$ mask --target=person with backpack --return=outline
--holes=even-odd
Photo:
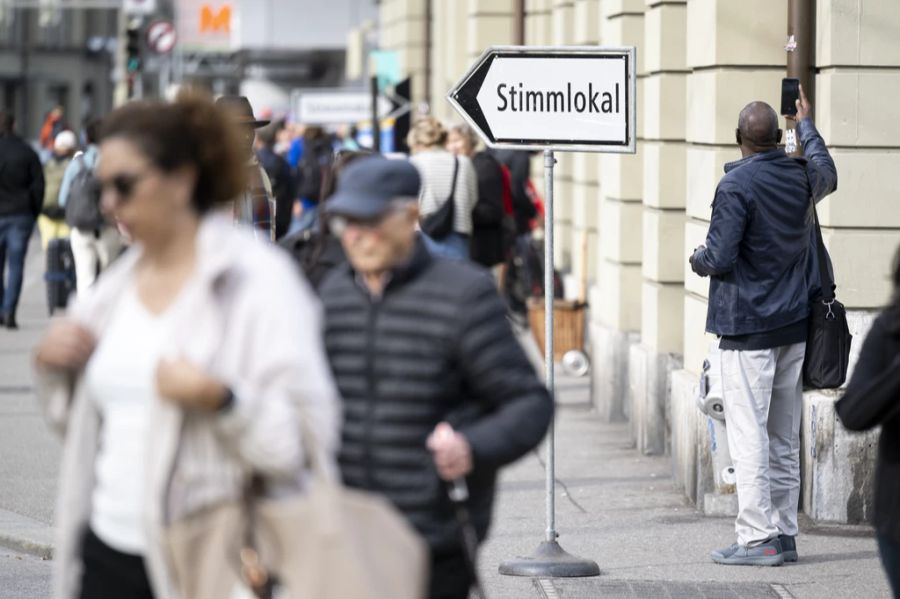
[[[65,209],[59,205],[59,194],[64,174],[72,160],[78,148],[78,143],[75,134],[68,129],[59,133],[54,141],[52,158],[44,165],[45,188],[43,205],[41,214],[38,218],[38,227],[40,234],[42,247],[46,252],[49,242],[53,239],[65,238],[69,236],[69,228],[65,221]]]
[[[117,228],[107,221],[102,212],[94,171],[99,155],[98,139],[101,122],[96,120],[88,123],[85,132],[88,145],[84,152],[76,155],[65,171],[59,193],[59,205],[65,209],[66,224],[71,228],[70,238],[75,267],[78,293],[82,293],[93,285],[100,273],[104,271],[120,253],[123,243]]]
[[[42,206],[44,191],[44,177],[39,157],[30,146],[14,133],[14,117],[6,111],[0,111],[0,258],[6,257],[6,261],[0,262],[0,288],[3,292],[0,308],[0,325],[10,329],[17,329],[16,312],[23,283],[28,243]],[[4,269],[7,276],[5,285],[3,280]],[[4,268],[8,260],[8,270]]]

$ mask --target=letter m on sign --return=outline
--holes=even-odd
[[[231,6],[227,4],[223,5],[216,10],[208,4],[204,4],[201,8],[200,21],[200,33],[215,32],[230,33],[231,17],[232,13]]]

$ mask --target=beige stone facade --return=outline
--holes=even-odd
[[[739,110],[749,101],[763,99],[777,108],[786,61],[787,2],[780,0],[529,0],[525,1],[525,43],[529,45],[634,45],[638,56],[638,149],[636,155],[559,153],[556,175],[556,262],[576,283],[584,273],[589,283],[595,404],[610,419],[654,413],[653,422],[664,422],[663,430],[644,430],[634,422],[636,441],[643,451],[682,453],[675,444],[696,442],[703,425],[674,423],[672,415],[691,413],[677,394],[699,371],[713,337],[704,333],[708,283],[691,272],[686,258],[705,238],[713,195],[725,163],[740,157],[733,138]],[[839,297],[857,316],[857,333],[864,332],[868,314],[888,300],[891,258],[900,240],[900,209],[895,202],[894,175],[900,168],[900,122],[893,115],[900,90],[900,12],[895,1],[816,0],[815,7],[816,121],[838,164],[839,190],[819,206],[824,235],[834,261]],[[515,0],[433,0],[431,80],[424,81],[425,0],[383,0],[382,5],[382,46],[400,50],[418,100],[427,85],[434,115],[459,120],[443,97],[486,46],[514,43],[517,29]],[[536,158],[532,172],[535,183],[541,189],[542,161]],[[648,363],[664,365],[663,385],[657,372],[647,379]],[[823,513],[821,506],[804,505],[810,513]],[[695,499],[702,488],[687,492]]]

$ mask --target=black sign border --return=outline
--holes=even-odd
[[[636,60],[635,49],[620,47],[613,48],[576,46],[552,46],[530,47],[500,46],[486,49],[481,58],[448,95],[457,110],[481,131],[490,147],[516,149],[538,149],[551,147],[560,151],[601,151],[606,148],[615,153],[634,153],[636,149],[636,131],[632,131],[631,88],[637,84],[636,65],[631,62]],[[459,97],[465,88],[477,85],[479,90],[493,62],[496,57],[511,58],[566,58],[624,60],[625,70],[626,130],[625,141],[597,141],[564,139],[496,138],[491,129],[477,101],[477,93],[469,99]]]

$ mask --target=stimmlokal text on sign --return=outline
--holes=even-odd
[[[488,48],[447,97],[449,101],[480,134],[488,146],[495,148],[634,153],[636,136],[636,91],[635,52],[633,48],[569,47],[517,47],[501,46]]]
[[[553,248],[554,238],[554,150],[626,153],[636,152],[636,97],[635,48],[501,46],[488,48],[448,95],[449,102],[476,130],[489,147],[532,150],[543,150],[545,174],[544,269],[546,383],[552,397],[555,391]],[[569,554],[558,544],[555,520],[555,425],[551,423],[547,439],[546,493],[547,523],[544,540],[532,555],[507,561],[500,565],[499,572],[506,575],[537,577],[575,577],[596,576],[601,573],[596,562]]]

